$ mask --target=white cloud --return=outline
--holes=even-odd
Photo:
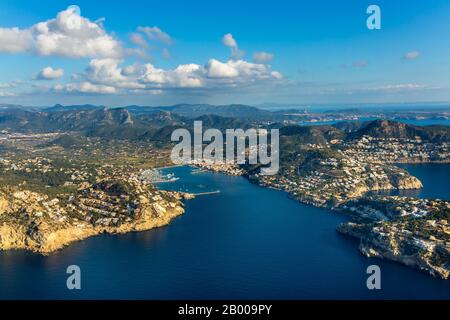
[[[14,93],[8,92],[4,92],[0,91],[0,97],[13,97],[17,95]]]
[[[129,55],[134,55],[139,57],[144,60],[150,60],[151,56],[148,51],[155,49],[162,44],[167,45],[173,44],[172,38],[166,33],[157,27],[145,27],[139,26],[136,32],[130,34],[129,38],[132,43],[138,46],[138,48],[132,48],[126,50]],[[162,48],[161,55],[163,59],[170,59],[170,53],[167,48]],[[150,44],[147,39],[151,40],[151,47]]]
[[[15,92],[9,91],[11,90],[15,91],[18,88],[24,84],[24,82],[20,80],[16,80],[6,83],[0,83],[0,89],[4,90],[5,89],[8,91],[0,91],[0,97],[13,97],[17,96],[17,93]]]
[[[119,90],[123,90],[165,88],[186,88],[201,87],[203,82],[199,73],[200,66],[193,64],[180,65],[173,70],[166,70],[158,68],[151,64],[143,64],[145,65],[136,64],[123,67],[120,66],[121,61],[113,59],[93,59],[90,63],[85,72],[79,75],[83,81],[99,85],[105,85],[109,87],[113,87]]]
[[[150,95],[158,95],[163,94],[163,90],[157,89],[146,90],[138,89],[134,89],[136,90],[131,90],[131,93],[137,94]]]
[[[231,60],[224,62],[214,59],[210,59],[207,64],[203,66],[196,64],[188,64],[180,65],[172,70],[167,70],[156,68],[152,64],[147,64],[138,72],[137,81],[145,84],[151,88],[202,88],[233,87],[239,84],[251,85],[260,83],[266,81],[276,81],[281,79],[282,75],[278,72],[270,70],[268,66],[261,64],[256,64],[241,60]]]
[[[228,47],[237,49],[238,47],[236,40],[233,38],[232,34],[228,33],[223,36],[222,41],[223,44]]]
[[[375,90],[388,91],[400,91],[411,90],[422,89],[426,88],[426,86],[421,84],[407,83],[405,84],[391,84],[376,88],[375,89]]]
[[[138,83],[131,77],[128,76],[131,75],[136,71],[130,69],[134,66],[130,66],[125,72],[119,65],[122,61],[115,59],[95,59],[90,62],[88,67],[84,73],[79,76],[92,83],[104,85],[119,88],[126,88],[131,89],[144,88],[144,86]]]
[[[121,69],[121,74],[125,76],[130,76],[137,73],[140,67],[140,65],[136,63],[137,64],[130,65],[125,67]]]
[[[273,71],[272,70],[271,75],[274,79],[280,80],[283,79],[283,75],[279,72],[277,71]]]
[[[130,41],[135,44],[139,46],[144,48],[148,48],[148,44],[142,35],[138,33],[131,33],[130,36]]]
[[[339,87],[328,88],[322,89],[318,94],[344,94],[348,95],[369,94],[383,94],[406,93],[412,93],[418,91],[429,90],[433,90],[440,89],[437,87],[433,87],[426,85],[414,83],[399,83],[395,84],[385,84],[378,86],[366,86],[350,88],[346,87],[346,86],[338,88]]]
[[[116,88],[110,86],[100,85],[95,84],[88,82],[82,82],[80,83],[71,83],[62,85],[60,84],[54,86],[53,89],[54,91],[70,93],[77,93],[98,94],[111,94],[116,93]]]
[[[407,52],[403,57],[404,60],[413,60],[417,59],[420,55],[420,52],[416,51],[410,51],[412,52]]]
[[[148,88],[198,88],[203,86],[204,84],[201,73],[201,67],[196,64],[192,64],[180,65],[173,70],[165,70],[156,68],[151,64],[146,64],[141,75],[139,76],[138,81],[146,84]]]
[[[236,82],[254,82],[268,80],[279,79],[283,76],[278,72],[274,72],[270,71],[270,67],[266,65],[253,63],[242,60],[230,60],[224,63],[214,59],[211,59],[206,66],[206,71],[209,77],[214,78],[234,78]]]
[[[34,79],[37,80],[52,80],[61,78],[64,74],[64,70],[60,68],[56,69],[54,69],[51,67],[46,67],[37,74],[35,75]]]
[[[151,40],[155,41],[162,42],[169,45],[173,43],[173,41],[171,37],[166,33],[159,28],[155,26],[156,27],[141,27],[143,26],[137,28],[138,31],[143,33]]]
[[[215,89],[219,90],[256,86],[271,81],[280,81],[283,77],[278,71],[272,71],[269,64],[249,62],[242,59],[244,52],[240,50],[236,41],[231,34],[226,34],[222,39],[223,44],[231,49],[231,57],[227,62],[212,58],[204,65],[189,63],[179,65],[172,69],[159,68],[150,63],[138,63],[123,65],[124,57],[131,54],[146,57],[152,41],[161,52],[163,58],[167,59],[171,56],[167,46],[173,43],[172,38],[158,27],[139,27],[136,32],[129,35],[131,42],[137,46],[133,48],[123,48],[119,42],[105,31],[102,20],[92,21],[81,16],[78,7],[72,6],[59,13],[56,18],[36,24],[27,29],[9,28],[0,28],[0,52],[25,52],[45,56],[61,56],[73,58],[91,57],[89,64],[83,72],[72,75],[70,82],[53,85],[39,86],[41,92],[48,90],[55,92],[94,94],[134,94],[138,93],[159,94],[169,90],[206,90]],[[37,80],[51,80],[61,78],[64,74],[64,69],[55,69],[49,65],[33,77]],[[267,62],[272,58],[271,54],[263,52],[255,53],[256,60]],[[3,85],[3,89],[11,88]]]
[[[22,30],[16,27],[12,28],[0,28],[0,52],[17,53],[31,50],[33,40],[32,35],[30,30]]]
[[[253,55],[253,60],[258,63],[263,63],[270,62],[273,58],[273,54],[272,54],[265,52],[255,52]]]
[[[0,28],[0,52],[14,53],[25,52],[45,56],[60,56],[72,58],[92,57],[119,57],[124,53],[121,44],[113,37],[107,34],[100,22],[93,22],[88,19],[81,16],[77,6],[70,6],[65,10],[58,13],[56,18],[41,22],[34,25],[27,29],[11,28]]]
[[[245,54],[245,52],[240,50],[236,41],[231,33],[227,33],[229,34],[225,34],[222,38],[222,42],[225,46],[230,48],[231,52],[231,58],[234,59],[238,59],[242,58]]]
[[[215,59],[211,59],[206,66],[207,76],[211,78],[233,78],[238,76],[239,75],[239,71],[234,66],[229,63],[224,63],[219,61]]]
[[[231,60],[224,62],[211,58],[206,65],[190,64],[183,64],[168,70],[156,67],[152,64],[135,64],[122,67],[119,59],[92,59],[85,71],[73,78],[73,83],[54,88],[65,92],[114,93],[141,93],[147,91],[155,91],[159,93],[165,90],[178,89],[188,90],[193,89],[203,89],[207,90],[217,88],[236,88],[240,86],[256,85],[270,81],[278,81],[283,78],[280,72],[270,70],[270,67],[264,64],[257,64],[241,60]]]
[[[127,78],[121,73],[121,69],[118,66],[121,60],[111,59],[95,59],[90,62],[88,67],[86,70],[86,75],[89,80],[95,82],[108,82],[115,83],[120,82],[125,80]]]

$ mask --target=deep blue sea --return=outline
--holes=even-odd
[[[417,190],[407,190],[395,191],[377,192],[378,194],[397,195],[424,198],[434,198],[446,200],[450,200],[450,164],[431,163],[433,164],[397,164],[397,166],[403,168],[413,175],[420,179],[424,187],[423,189]]]
[[[402,122],[413,125],[420,126],[439,125],[444,125],[449,126],[450,124],[450,119],[431,119],[417,120],[411,119],[409,120],[395,120],[401,122]]]
[[[170,168],[180,179],[170,183],[160,184],[160,188],[196,192],[220,190],[219,194],[201,196],[186,202],[186,212],[168,226],[146,232],[118,235],[102,235],[76,243],[52,256],[44,257],[20,251],[0,253],[0,298],[55,299],[199,299],[261,299],[265,298],[282,299],[450,299],[450,281],[438,280],[420,272],[389,261],[365,258],[358,252],[358,241],[339,234],[334,230],[339,223],[346,221],[346,217],[329,211],[300,204],[292,200],[284,193],[250,184],[245,178],[209,173],[192,174],[189,167]],[[448,195],[448,187],[442,188],[448,177],[429,169],[424,165],[423,174],[429,174],[433,184],[425,184],[427,194],[441,194],[443,188]],[[81,291],[69,291],[66,287],[66,267],[73,264],[81,266]],[[381,291],[371,291],[366,288],[366,268],[374,263],[381,267]]]

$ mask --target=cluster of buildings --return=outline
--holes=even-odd
[[[420,218],[425,217],[433,213],[437,213],[445,211],[450,212],[450,204],[448,201],[437,199],[428,199],[399,196],[393,196],[373,195],[367,197],[347,202],[342,208],[350,211],[361,217],[371,218],[373,220],[394,220],[405,217]],[[371,207],[371,211],[367,209]]]
[[[18,171],[31,172],[35,171],[45,173],[53,170],[52,160],[44,157],[38,157],[23,159],[14,159],[0,158],[0,165],[2,166],[2,170],[7,171]]]
[[[10,132],[6,130],[1,130],[0,133],[0,141],[11,140],[40,140],[51,139],[56,137],[60,134],[58,133],[24,133]]]
[[[175,181],[178,179],[174,176],[175,175],[170,173],[168,174],[164,174],[158,169],[147,169],[142,172],[140,176],[143,183],[151,184],[155,183],[168,182]]]
[[[369,136],[365,136],[360,139],[343,144],[344,153],[351,157],[361,159],[368,162],[377,163],[426,162],[450,162],[450,146],[446,143],[436,143],[424,142],[419,139],[375,138]]]
[[[421,187],[420,181],[410,175],[402,169],[386,164],[365,162],[364,159],[353,157],[339,150],[336,157],[332,157],[325,159],[313,159],[299,165],[295,162],[286,167],[281,175],[275,176],[260,177],[260,182],[264,185],[270,186],[288,191],[293,196],[304,202],[320,206],[329,206],[333,207],[350,199],[361,196],[368,191],[372,191],[398,189],[417,189]]]
[[[112,181],[103,181],[100,183],[91,185],[82,189],[80,195],[71,199],[66,207],[71,211],[84,218],[84,220],[95,226],[112,227],[116,227],[124,223],[129,223],[150,212],[156,219],[166,213],[167,208],[175,208],[178,204],[178,199],[174,193],[162,193],[155,189],[149,188],[132,178],[127,181],[116,180]]]
[[[91,184],[86,182],[81,184],[75,193],[61,197],[51,198],[47,195],[39,192],[34,192],[27,190],[21,190],[5,186],[0,189],[0,223],[4,219],[16,219],[26,221],[33,221],[44,220],[49,222],[62,223],[66,222],[82,228],[88,223],[93,226],[116,227],[124,223],[130,223],[140,217],[143,212],[150,213],[156,218],[160,217],[165,214],[167,209],[178,207],[180,197],[175,193],[159,191],[147,185],[143,185],[136,176],[132,176],[127,180],[114,180]]]
[[[217,162],[210,160],[205,159],[203,160],[190,160],[187,164],[201,168],[209,171],[225,173],[230,175],[239,176],[244,174],[245,172],[244,170],[240,168],[237,164],[231,164],[224,161],[217,161]]]

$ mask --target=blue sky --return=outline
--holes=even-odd
[[[30,105],[93,103],[113,106],[131,104],[151,105],[181,103],[237,103],[258,104],[266,102],[301,104],[325,103],[330,104],[437,101],[450,101],[450,3],[444,0],[426,1],[258,1],[134,1],[70,1],[34,0],[20,1],[0,0],[0,103],[14,103]],[[369,30],[366,26],[366,9],[371,3],[381,7],[381,30]]]

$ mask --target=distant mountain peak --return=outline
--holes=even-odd
[[[407,124],[391,120],[382,119],[378,119],[370,122],[358,130],[349,135],[350,139],[357,139],[363,136],[370,136],[376,138],[385,138],[408,139],[418,139],[429,141],[448,141],[450,137],[450,127],[446,126],[435,126],[421,127]]]

